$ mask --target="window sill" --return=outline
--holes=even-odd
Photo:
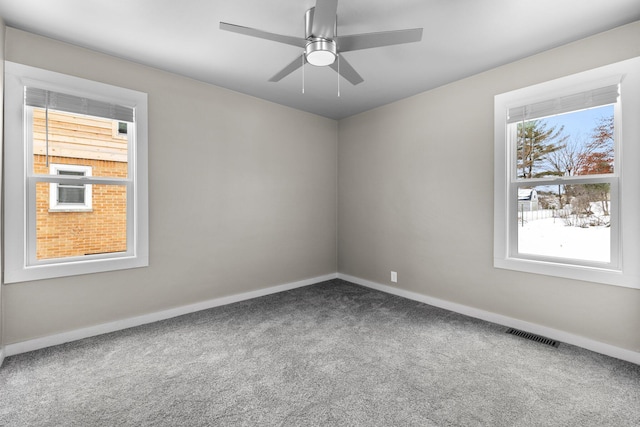
[[[47,212],[53,213],[57,213],[64,212],[68,213],[75,212],[93,212],[93,208],[50,208]]]
[[[611,268],[584,266],[554,262],[516,258],[494,258],[494,268],[506,269],[523,272],[571,279],[625,287],[639,289],[640,278],[633,275],[627,274],[620,270]]]
[[[149,261],[148,256],[137,256],[125,255],[119,257],[91,259],[29,266],[24,268],[12,269],[7,268],[5,272],[5,283],[14,283],[85,274],[98,273],[111,271],[145,267],[149,267]]]

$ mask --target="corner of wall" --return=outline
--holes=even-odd
[[[0,15],[0,196],[3,188],[2,181],[2,163],[3,141],[3,107],[4,77],[4,59],[5,33],[6,29],[3,18]],[[3,337],[3,330],[4,326],[3,317],[3,303],[2,299],[3,273],[4,272],[2,260],[2,244],[0,244],[0,365],[1,367],[5,357]],[[0,197],[0,219],[3,218],[2,196]],[[0,243],[3,243],[2,225],[0,222]]]

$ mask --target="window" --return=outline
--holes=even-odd
[[[116,138],[121,138],[126,139],[127,135],[128,127],[126,122],[118,122],[114,121],[112,124],[113,137]]]
[[[5,67],[5,279],[6,283],[148,266],[147,139],[147,94],[9,62]]]
[[[51,183],[49,191],[50,198],[49,203],[49,210],[66,212],[71,211],[91,211],[92,207],[92,188],[91,184],[73,184]],[[91,166],[84,166],[60,164],[50,164],[50,175],[77,176],[91,176]]]
[[[637,219],[640,209],[637,165],[640,160],[640,132],[634,122],[640,111],[640,57],[564,78],[495,96],[494,263],[495,267],[631,287],[640,287],[640,272],[636,260],[640,253],[640,230]]]

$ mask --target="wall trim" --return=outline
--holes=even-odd
[[[7,357],[90,337],[151,323],[195,312],[290,290],[338,278],[353,283],[390,294],[402,297],[508,327],[524,330],[612,357],[640,365],[640,353],[625,349],[559,330],[460,304],[389,286],[341,273],[333,273],[325,275],[239,294],[214,299],[148,314],[120,320],[7,345],[0,347],[0,367]]]
[[[286,291],[338,278],[337,272],[325,275],[239,294],[218,298],[148,314],[115,321],[29,340],[6,345],[4,355],[0,352],[0,361],[3,356],[7,357],[86,338],[155,322],[199,311]]]
[[[452,302],[389,286],[345,274],[338,273],[338,278],[347,281],[373,289],[420,302],[493,323],[530,332],[605,355],[640,365],[640,352],[636,352],[559,330],[483,310]]]

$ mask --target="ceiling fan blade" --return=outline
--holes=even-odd
[[[277,82],[279,81],[299,68],[303,65],[303,56],[298,56],[298,57],[275,75],[269,79],[269,82]]]
[[[345,52],[372,48],[393,45],[416,42],[422,39],[423,28],[412,29],[392,31],[342,36],[338,37],[336,40],[339,52]]]
[[[339,56],[339,57],[330,67],[340,74],[344,78],[354,85],[356,85],[364,81],[363,79],[357,72],[343,56]]]
[[[313,12],[312,35],[316,37],[331,39],[335,38],[335,31],[337,11],[337,6],[338,0],[317,0],[314,12]]]
[[[301,38],[271,33],[256,29],[223,22],[220,22],[220,29],[223,30],[237,33],[254,37],[270,40],[303,48],[306,46],[307,41]]]

